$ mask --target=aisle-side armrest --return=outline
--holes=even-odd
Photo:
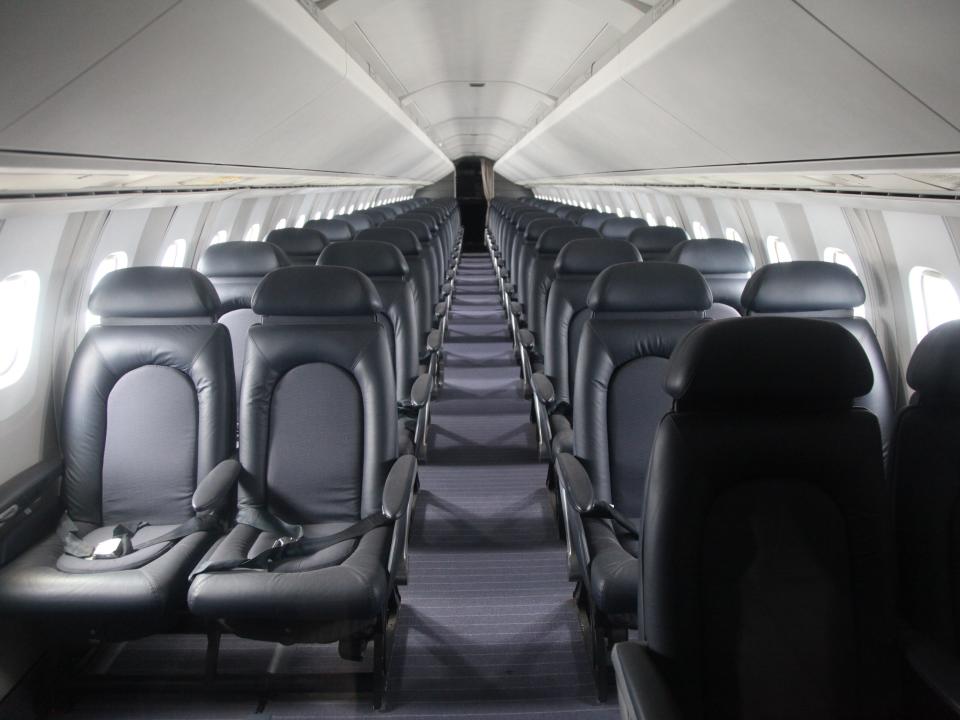
[[[615,672],[622,718],[630,720],[681,720],[681,713],[654,658],[647,648],[636,642],[621,642],[614,647],[612,653],[612,662]]]
[[[385,482],[382,497],[382,512],[388,519],[395,520],[406,512],[406,507],[413,489],[414,483],[418,470],[418,463],[415,455],[403,455],[396,460],[390,470]]]
[[[569,499],[575,510],[580,514],[591,513],[594,509],[596,500],[591,480],[587,471],[582,464],[574,455],[567,453],[561,453],[556,459],[556,469],[559,480],[564,485]]]
[[[531,384],[534,394],[539,401],[546,407],[551,405],[555,399],[555,390],[553,385],[547,376],[543,373],[539,372],[535,372],[532,377]]]
[[[201,514],[217,509],[231,496],[238,483],[242,468],[237,459],[229,458],[218,463],[198,484],[192,498],[192,505],[195,512]]]

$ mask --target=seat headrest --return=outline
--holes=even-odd
[[[537,242],[543,232],[550,228],[569,226],[569,222],[551,215],[546,217],[538,218],[527,225],[525,238],[526,242]]]
[[[317,317],[373,315],[382,309],[381,299],[371,280],[362,273],[352,268],[336,266],[291,266],[273,271],[262,280],[253,295],[251,306],[257,314],[267,316],[296,316]],[[343,244],[339,243],[331,247],[336,247]]]
[[[319,231],[305,228],[283,228],[271,231],[267,236],[266,241],[280,248],[292,259],[310,258],[312,263],[328,243],[326,236]]]
[[[314,219],[306,222],[303,227],[306,229],[315,230],[323,234],[328,242],[340,242],[350,240],[353,236],[353,230],[349,223],[338,219]]]
[[[383,224],[378,230],[388,228],[402,228],[413,232],[420,244],[431,242],[431,231],[429,226],[425,221],[414,219],[409,219],[405,217],[401,217],[397,219]]]
[[[600,238],[597,231],[581,227],[582,231],[593,233],[597,236],[593,239],[572,240],[560,250],[554,265],[556,275],[587,275],[594,276],[603,270],[613,265],[630,262],[637,262],[641,260],[640,252],[631,244],[620,240],[608,240]]]
[[[586,213],[579,219],[579,224],[582,226],[597,230],[599,231],[604,223],[608,220],[616,217],[615,215],[603,213],[594,210]]]
[[[202,274],[209,278],[234,277],[261,277],[276,269],[290,264],[289,259],[282,249],[269,242],[253,242],[231,241],[209,246],[201,257],[197,269]]]
[[[743,291],[741,302],[747,313],[779,313],[832,311],[841,310],[849,311],[865,302],[865,289],[858,277],[846,266],[824,261],[794,261],[766,265],[757,270],[747,283]]]
[[[354,234],[374,226],[371,220],[368,216],[359,214],[352,214],[339,216],[336,219],[340,220],[348,224],[352,229]]]
[[[648,227],[636,227],[626,239],[636,247],[642,255],[664,255],[672,250],[674,246],[687,239],[686,233],[682,228],[667,226],[652,226]]]
[[[541,233],[536,245],[536,251],[539,256],[556,255],[569,243],[576,240],[593,240],[601,238],[599,233],[594,230],[574,225],[567,224],[549,227]]]
[[[744,244],[736,241],[718,238],[696,240],[686,240],[673,247],[668,256],[668,260],[693,267],[705,275],[716,274],[743,274],[752,273],[755,268],[755,263],[752,253]]]
[[[852,400],[868,393],[873,386],[873,375],[870,363],[859,341],[839,324],[814,319],[787,317],[753,317],[713,321],[699,326],[687,334],[672,354],[665,377],[665,390],[677,400],[677,409],[710,408],[736,410],[747,405],[764,406],[777,411],[851,406]]]
[[[588,294],[587,301],[588,307],[595,312],[649,312],[704,311],[710,308],[713,302],[711,290],[701,274],[689,266],[660,262],[633,262],[615,265],[607,268],[598,275]]]
[[[90,312],[104,319],[128,319],[159,320],[175,318],[192,318],[212,321],[219,312],[220,304],[217,292],[210,280],[199,272],[186,268],[148,266],[119,269],[105,275],[92,291],[88,303]]]
[[[609,239],[627,239],[632,231],[638,228],[645,228],[649,226],[646,220],[640,218],[624,217],[613,217],[604,221],[600,229],[602,236]]]
[[[956,404],[960,399],[960,320],[955,320],[943,324],[930,331],[916,347],[908,365],[906,378],[908,383],[917,393],[921,403],[931,403]]]
[[[318,265],[347,267],[355,269],[370,277],[405,277],[409,272],[409,268],[400,250],[395,245],[377,241],[356,239],[349,243],[336,243],[328,246],[321,254],[317,262]]]
[[[419,256],[422,251],[422,246],[414,231],[407,228],[390,225],[366,230],[358,234],[355,240],[360,241],[371,241],[388,243],[398,248],[403,255],[412,257]]]

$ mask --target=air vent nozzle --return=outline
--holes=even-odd
[[[480,88],[485,87],[486,83],[484,82],[471,82],[470,81],[469,86],[475,88]]]

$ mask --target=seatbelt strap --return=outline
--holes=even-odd
[[[132,538],[142,529],[150,524],[146,522],[137,522],[133,524],[117,524],[112,531],[112,538],[120,540],[120,545],[109,555],[97,556],[97,547],[83,540],[80,536],[79,529],[66,511],[58,525],[57,534],[62,543],[65,554],[84,559],[97,559],[122,557],[136,551],[164,543],[177,541],[194,533],[214,529],[219,525],[216,517],[210,514],[193,517],[164,534],[140,543],[133,543]]]
[[[336,533],[324,537],[310,538],[303,537],[301,526],[292,526],[301,530],[299,538],[284,534],[268,549],[251,558],[235,559],[207,563],[193,572],[190,579],[197,575],[212,572],[223,572],[239,568],[244,569],[257,569],[271,571],[278,563],[290,558],[311,555],[343,542],[360,538],[376,528],[391,524],[393,520],[382,513],[378,513],[365,518]],[[238,515],[238,524],[247,524],[258,529],[263,529],[251,523],[241,522]],[[268,513],[261,511],[260,519]],[[290,526],[275,518],[279,524]],[[276,535],[275,530],[264,530]]]
[[[604,501],[597,501],[589,512],[581,514],[584,517],[598,519],[606,519],[611,521],[618,525],[633,537],[639,539],[640,535],[639,530],[635,527],[630,519],[618,510],[611,503]]]

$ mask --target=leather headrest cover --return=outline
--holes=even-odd
[[[516,225],[520,230],[525,232],[528,225],[536,220],[544,218],[548,219],[559,220],[558,218],[538,208],[532,208],[519,214],[516,219]]]
[[[638,228],[644,228],[649,226],[645,219],[626,217],[613,217],[605,221],[601,227],[600,231],[603,237],[611,239],[627,239],[632,231]]]
[[[342,266],[356,269],[369,277],[403,277],[409,273],[409,268],[400,250],[392,244],[368,240],[356,239],[348,243],[336,243],[328,246],[320,255],[317,264],[327,266]]]
[[[710,308],[713,302],[711,290],[699,272],[687,266],[661,262],[634,262],[615,265],[604,270],[598,275],[588,294],[587,301],[588,307],[595,312],[645,312],[704,311]]]
[[[430,228],[426,222],[419,220],[402,217],[386,223],[377,230],[388,228],[402,228],[410,231],[414,233],[417,239],[421,244],[430,242],[431,238],[431,233]]]
[[[318,231],[305,228],[284,228],[271,231],[267,236],[266,241],[275,245],[289,255],[296,256],[318,256],[328,243],[326,236]]]
[[[638,248],[642,255],[646,253],[653,254],[668,253],[677,244],[687,239],[686,233],[682,228],[667,226],[652,226],[648,227],[637,227],[630,234],[627,239]]]
[[[351,214],[339,216],[336,219],[340,220],[348,224],[352,229],[354,234],[374,226],[371,220],[368,216],[359,214]]]
[[[419,256],[422,250],[421,244],[413,230],[402,227],[395,227],[391,225],[361,231],[354,240],[359,241],[372,241],[389,243],[398,248],[404,256]]]
[[[755,263],[751,252],[744,244],[733,240],[713,238],[698,240],[687,240],[680,243],[671,250],[668,260],[693,267],[705,275],[714,274],[744,274],[753,272]]]
[[[595,240],[600,239],[599,233],[588,228],[566,224],[568,225],[550,227],[542,232],[536,245],[537,254],[541,256],[548,255],[556,255],[569,243],[576,240]]]
[[[600,238],[598,232],[583,227],[580,231],[594,233],[599,237],[592,239],[580,239],[571,241],[560,250],[554,265],[556,275],[594,275],[611,266],[621,263],[641,261],[641,256],[638,250],[631,244],[621,240],[608,240]]]
[[[202,255],[197,268],[200,273],[210,278],[231,277],[261,277],[273,270],[291,264],[283,250],[270,242],[254,242],[232,241],[210,246]]]
[[[304,224],[304,228],[318,231],[324,235],[328,242],[338,242],[350,240],[353,236],[353,230],[349,223],[338,219],[317,219],[308,221]]]
[[[743,292],[741,302],[747,313],[772,313],[805,312],[852,309],[864,303],[865,291],[858,277],[844,265],[822,261],[796,261],[769,264],[760,268],[747,283]]]
[[[579,221],[580,225],[593,229],[600,230],[603,224],[609,220],[616,217],[615,215],[608,214],[597,211],[590,211],[582,216]]]
[[[218,293],[208,278],[195,270],[184,268],[147,266],[121,269],[109,273],[103,277],[91,293],[88,303],[90,312],[103,318],[214,318],[220,309]]]
[[[543,232],[550,228],[569,226],[569,222],[551,215],[551,216],[537,219],[527,225],[526,232],[526,242],[537,242]]]
[[[930,331],[920,342],[914,351],[907,369],[907,383],[918,392],[921,402],[960,402],[960,342],[960,319],[942,324]]]
[[[382,308],[381,298],[371,280],[362,273],[351,268],[336,266],[293,266],[273,271],[264,278],[254,292],[251,305],[255,313],[266,316],[296,316],[319,317],[367,315],[378,313]],[[345,243],[338,243],[331,247],[336,247]]]
[[[772,411],[787,412],[796,407],[810,408],[849,405],[853,398],[867,394],[873,386],[873,375],[869,361],[858,340],[840,325],[822,320],[790,317],[752,317],[713,321],[695,328],[680,343],[671,357],[665,379],[665,390],[678,400],[678,409],[697,407],[725,408],[735,411],[747,404],[768,406]]]

